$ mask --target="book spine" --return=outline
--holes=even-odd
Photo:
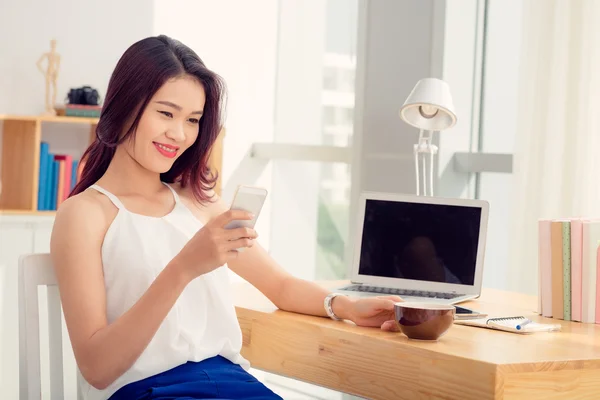
[[[552,313],[553,317],[562,319],[564,316],[564,296],[563,273],[563,249],[562,222],[558,221],[552,221],[551,226],[551,244],[552,248],[551,252],[552,288]]]
[[[563,318],[566,322],[571,320],[571,230],[570,221],[564,221],[562,224],[563,252]]]
[[[48,155],[48,143],[44,142],[41,142],[40,149],[40,164],[38,182],[38,201],[37,208],[40,212],[46,209],[45,200],[47,180],[47,172],[46,172],[48,165],[47,159]]]
[[[595,309],[595,323],[600,325],[600,290],[597,289],[600,288],[600,241],[596,248],[596,264],[594,267],[596,271],[596,290],[595,294],[596,298]]]
[[[52,188],[54,184],[54,157],[52,153],[48,153],[46,160],[47,164],[46,175],[46,183],[44,199],[45,206],[44,210],[52,210],[52,195],[53,191]]]
[[[72,168],[71,185],[70,190],[71,192],[74,188],[77,182],[78,178],[78,170],[79,164],[78,160],[73,160]]]
[[[582,309],[581,305],[582,299],[582,248],[582,238],[583,220],[573,220],[571,223],[571,319],[574,321],[581,321]]]
[[[582,271],[582,322],[587,323],[594,323],[596,314],[596,289],[597,275],[598,253],[597,249],[600,238],[600,224],[592,222],[584,222],[583,229]]]
[[[52,186],[51,205],[50,210],[56,210],[57,208],[57,195],[58,191],[59,169],[59,164],[57,160],[53,160],[53,169]]]
[[[65,163],[64,159],[54,157],[58,164],[58,176],[56,202],[56,209],[58,209],[62,203],[63,199],[65,179],[64,175],[65,171]]]

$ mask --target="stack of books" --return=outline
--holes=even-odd
[[[67,198],[77,182],[79,178],[78,167],[78,160],[74,160],[72,156],[63,154],[54,154],[49,152],[49,144],[42,141],[40,149],[40,162],[38,188],[38,202],[37,207],[38,211],[48,211],[57,210],[61,203]]]
[[[571,321],[577,321],[585,323],[600,323],[600,220],[579,218],[539,220],[539,255],[539,308],[542,316]]]
[[[69,104],[65,106],[65,116],[85,117],[96,118],[100,117],[102,106],[79,105],[75,105]]]

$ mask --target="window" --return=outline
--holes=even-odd
[[[484,89],[482,93],[482,119],[480,137],[482,152],[512,154],[516,140],[519,68],[522,31],[521,26],[523,3],[517,0],[505,1],[489,0],[486,9],[487,16],[486,37],[486,56],[484,62]],[[484,270],[484,284],[489,287],[508,289],[512,283],[508,268],[509,262],[510,231],[513,174],[485,172],[480,174],[478,181],[478,197],[490,201],[490,209],[486,259],[486,266]]]
[[[275,141],[282,143],[349,147],[353,131],[358,1],[332,0],[321,2],[309,2],[298,0],[281,0],[279,14],[279,38],[275,108]],[[339,279],[346,275],[344,255],[347,243],[351,177],[349,165],[340,163],[327,163],[274,161],[273,166],[271,252],[281,264],[297,276],[310,279]],[[301,247],[303,255],[298,254]]]
[[[517,139],[515,135],[517,129],[520,52],[522,36],[522,24],[523,2],[516,0],[472,0],[459,3],[447,2],[445,35],[447,51],[444,62],[444,78],[449,82],[459,121],[452,131],[440,135],[440,160],[449,161],[440,172],[440,193],[445,196],[478,198],[490,202],[490,207],[486,243],[485,266],[483,272],[483,286],[504,289],[514,289],[509,257],[512,213],[513,175],[505,172],[458,172],[450,163],[458,151],[481,156],[482,168],[498,169],[497,162],[486,165],[489,153],[505,155],[509,161]]]

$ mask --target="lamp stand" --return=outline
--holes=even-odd
[[[433,131],[420,129],[418,144],[414,145],[415,172],[416,182],[416,194],[421,196],[421,185],[424,196],[427,196],[427,188],[429,185],[429,196],[433,196],[433,183],[434,157],[438,151],[438,147],[432,144]],[[419,165],[419,158],[422,166],[422,171],[420,171]],[[422,173],[422,183],[420,179],[420,172]],[[427,171],[427,164],[429,164],[429,171]],[[427,157],[429,157],[429,163],[427,163]]]

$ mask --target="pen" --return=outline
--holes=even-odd
[[[523,327],[532,322],[530,319],[525,320],[523,323],[517,325],[516,328],[517,330],[521,330]]]

